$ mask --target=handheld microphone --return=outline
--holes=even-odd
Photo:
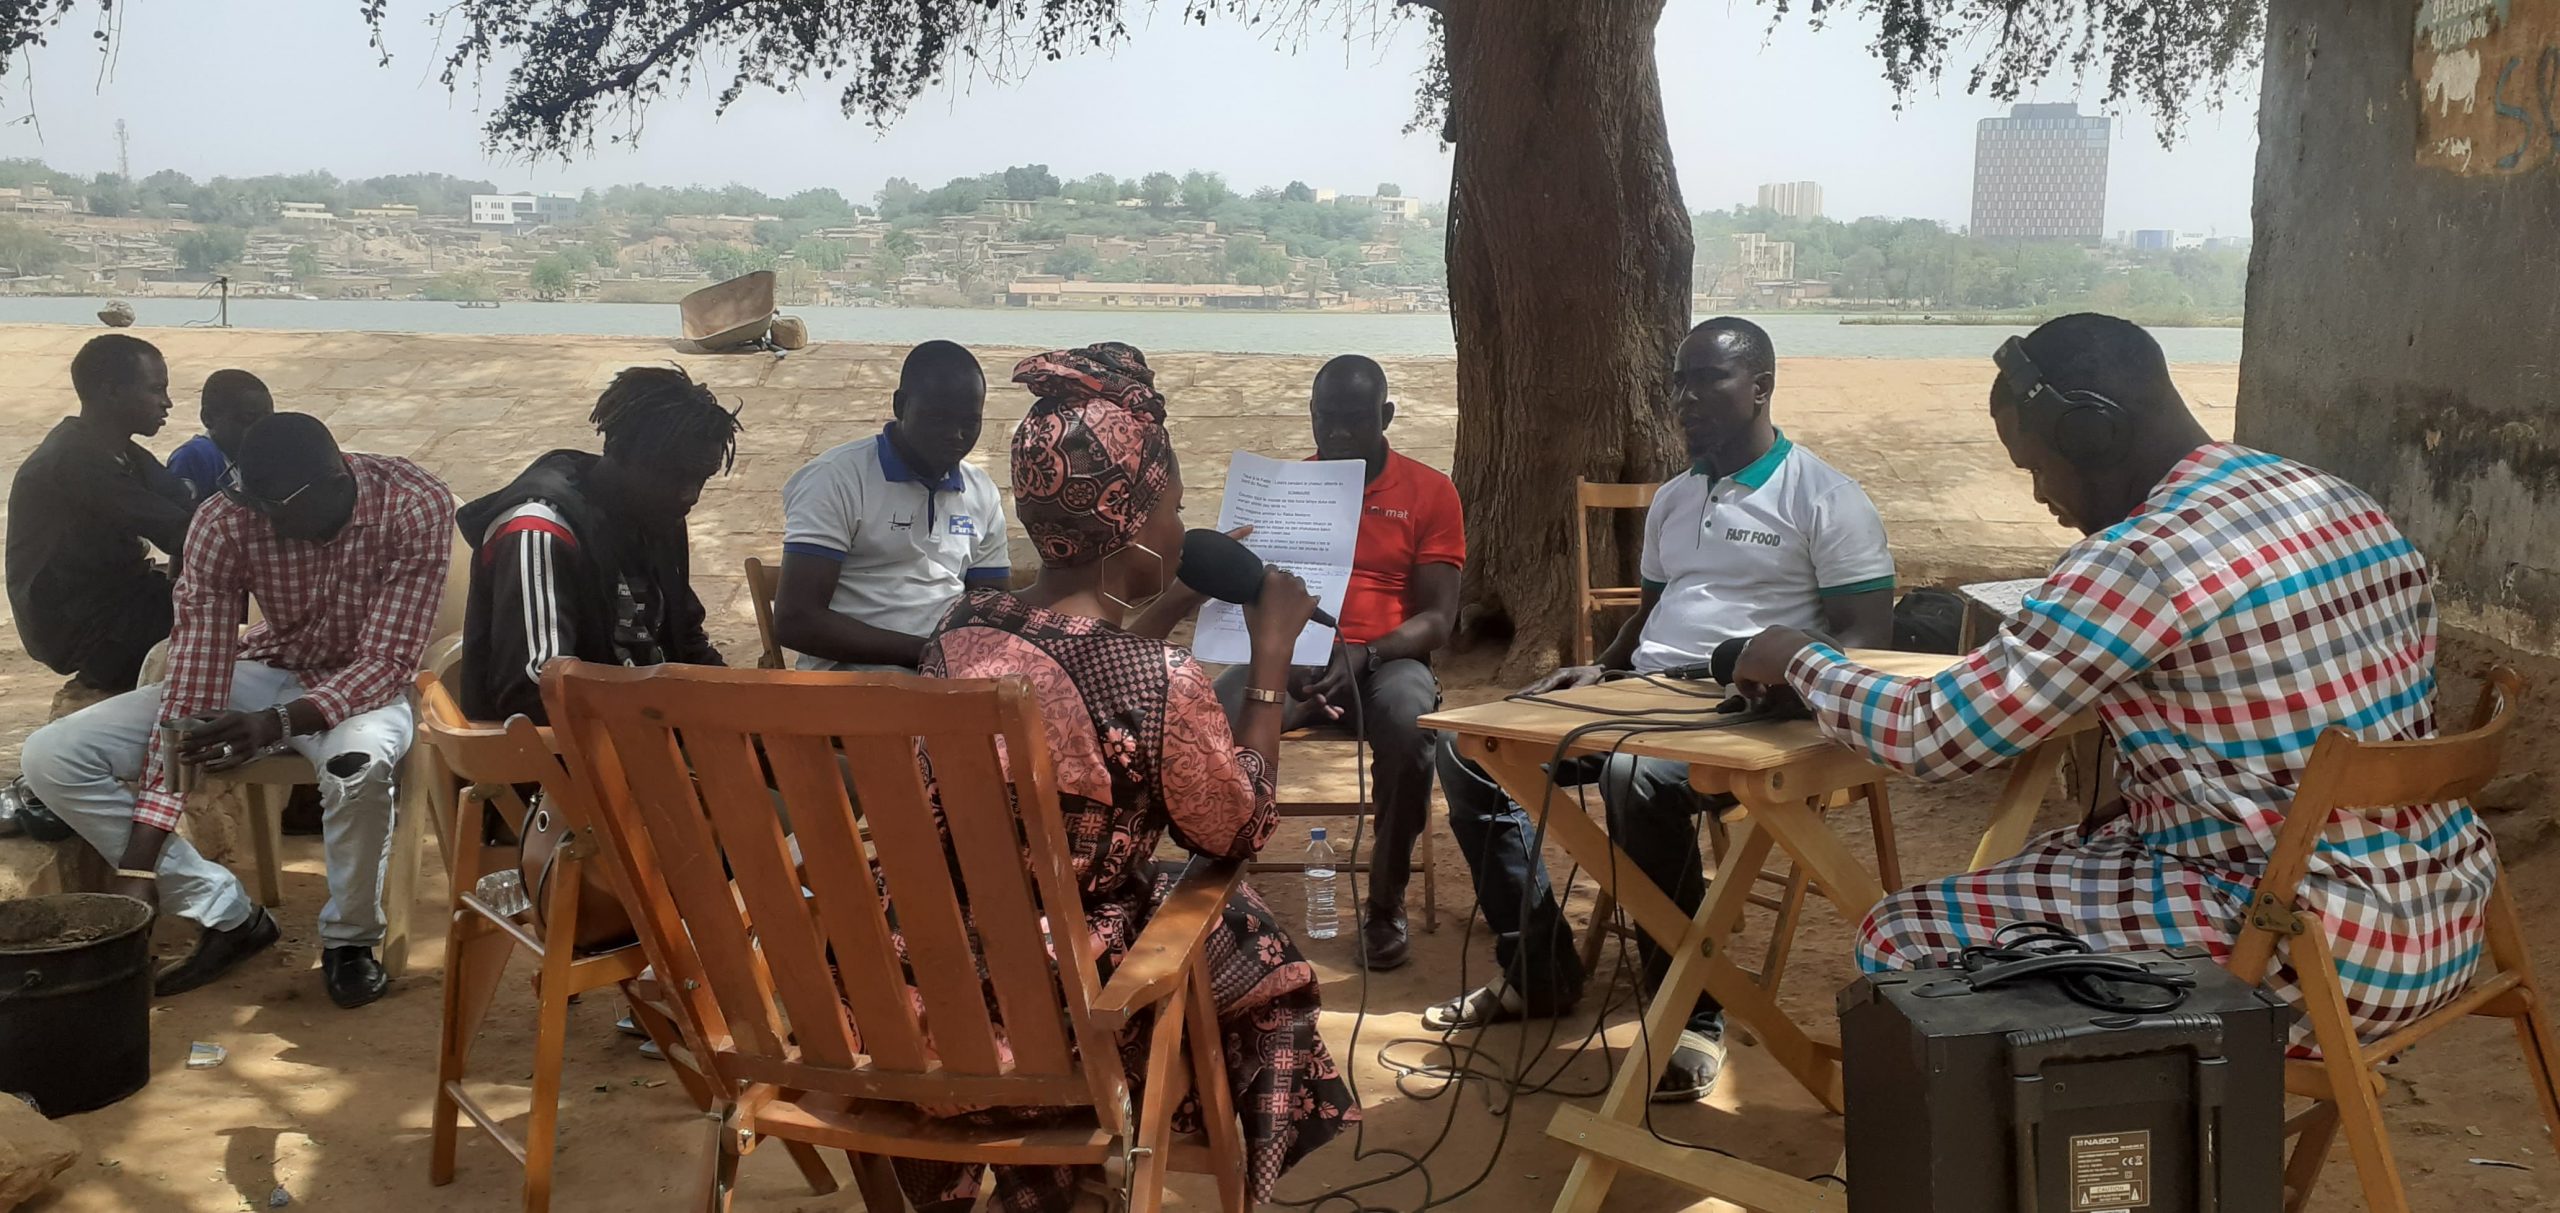
[[[1750,638],[1746,637],[1732,637],[1720,643],[1712,652],[1709,664],[1712,681],[1729,686],[1734,682],[1734,673],[1740,657]]]
[[[1720,643],[1712,652],[1709,660],[1672,666],[1656,672],[1656,677],[1680,681],[1706,681],[1731,686],[1741,652],[1748,642],[1748,637],[1734,637]]]
[[[1238,605],[1249,605],[1257,600],[1265,581],[1265,562],[1242,543],[1219,531],[1204,528],[1189,530],[1184,538],[1177,578],[1187,586],[1214,599]],[[1319,606],[1311,612],[1312,622],[1339,630],[1336,620]]]

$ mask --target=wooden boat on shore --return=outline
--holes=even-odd
[[[776,276],[772,270],[759,270],[690,293],[679,301],[683,338],[713,352],[745,348],[767,338],[775,316]]]

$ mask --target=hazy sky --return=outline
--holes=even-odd
[[[635,147],[609,144],[569,165],[492,160],[481,152],[476,96],[439,85],[425,0],[393,0],[392,65],[376,67],[354,0],[123,0],[120,50],[104,83],[86,9],[0,86],[0,118],[36,117],[0,128],[0,157],[37,157],[82,173],[114,168],[113,122],[127,120],[135,175],[171,167],[197,177],[325,169],[346,177],[438,170],[518,188],[574,189],[620,182],[748,184],[775,194],[824,185],[865,201],[889,175],[928,184],[1015,163],[1044,162],[1063,177],[1207,168],[1243,188],[1295,179],[1357,193],[1389,180],[1426,197],[1445,195],[1449,159],[1431,135],[1402,135],[1427,34],[1418,24],[1317,33],[1297,47],[1237,24],[1182,25],[1175,6],[1135,11],[1133,39],[1115,52],[1035,65],[1020,83],[966,82],[932,91],[886,136],[838,115],[831,93],[751,97],[715,122],[707,86],[659,102]],[[1684,196],[1693,209],[1749,201],[1761,181],[1819,180],[1832,217],[1884,214],[1967,220],[1974,122],[2003,108],[1962,93],[1961,76],[1897,114],[1856,20],[1816,33],[1794,16],[1773,32],[1764,8],[1735,0],[1672,0],[1658,37],[1669,124]],[[2147,112],[2120,115],[2112,154],[2107,227],[2246,233],[2255,141],[2253,78],[2221,113],[2195,117],[2176,151],[2162,150]],[[2096,101],[2064,79],[2031,99]]]

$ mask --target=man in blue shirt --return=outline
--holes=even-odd
[[[1011,571],[1002,495],[989,474],[967,461],[982,429],[987,383],[975,355],[951,341],[928,341],[907,354],[892,401],[893,420],[880,434],[845,443],[819,454],[784,484],[783,561],[773,609],[775,639],[799,655],[799,669],[912,670],[933,628],[968,588],[1008,585]]]
[[[169,457],[168,470],[185,482],[196,504],[200,504],[218,490],[250,426],[275,412],[273,398],[265,383],[246,370],[225,369],[214,372],[204,383],[200,399],[200,420],[205,432],[184,443]]]

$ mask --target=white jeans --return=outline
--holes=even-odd
[[[382,888],[394,815],[393,776],[414,735],[414,709],[405,697],[385,707],[351,717],[325,733],[295,737],[290,746],[321,770],[334,756],[359,755],[367,761],[353,779],[321,779],[324,841],[329,899],[319,915],[319,934],[325,946],[378,946],[385,933]],[[151,684],[109,699],[38,729],[23,746],[21,765],[25,779],[42,801],[111,863],[121,858],[129,838],[136,799],[131,785],[140,779],[160,715],[162,687]],[[248,921],[256,906],[235,875],[174,834],[163,848],[158,867],[161,909],[211,928],[232,929]],[[246,711],[262,710],[302,697],[302,688],[295,674],[245,660],[234,667],[229,708]]]

